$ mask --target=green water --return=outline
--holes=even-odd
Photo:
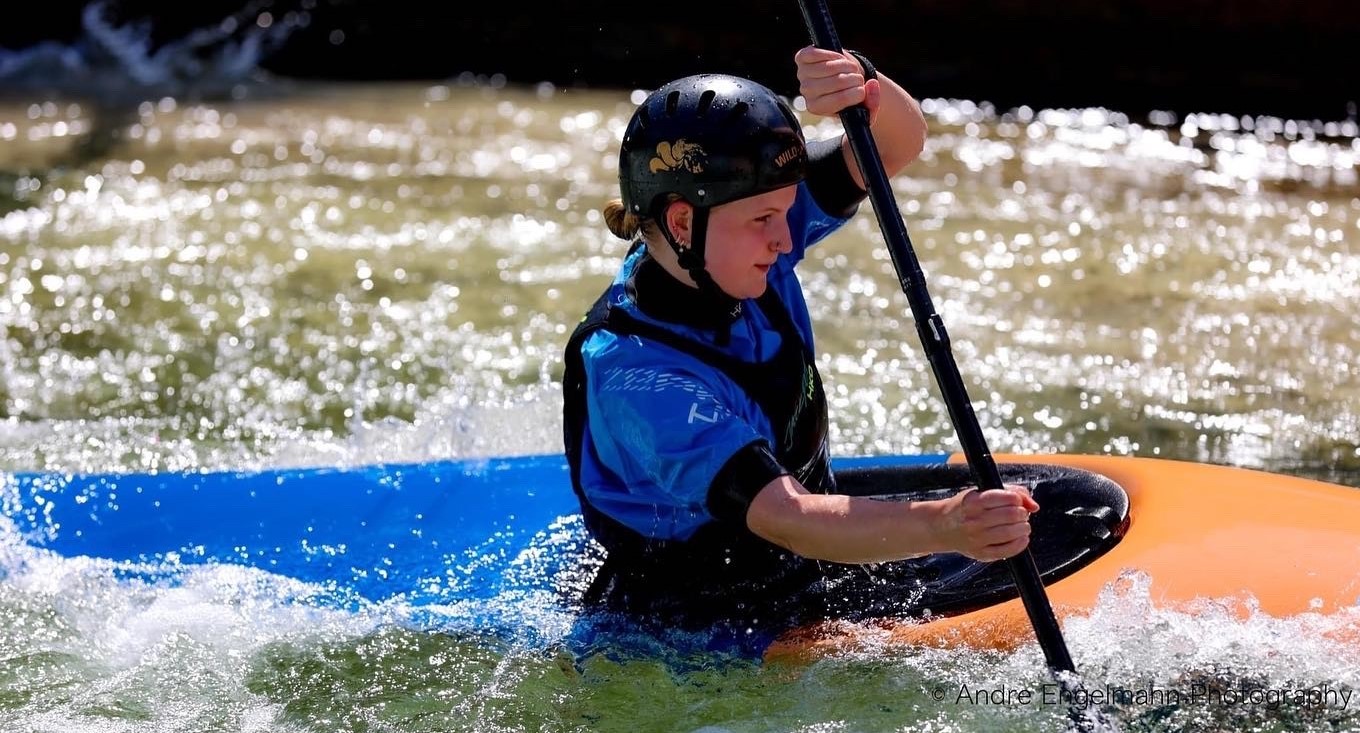
[[[597,209],[613,193],[613,151],[632,104],[620,93],[377,86],[303,89],[251,101],[181,106],[169,100],[99,116],[74,103],[8,104],[1,109],[0,165],[13,181],[0,235],[0,322],[4,327],[0,414],[11,431],[0,450],[0,467],[113,469],[323,460],[378,423],[381,442],[419,431],[425,454],[540,452],[555,434],[555,386],[564,331],[613,273],[627,245],[606,233]],[[933,131],[926,153],[897,182],[900,205],[994,450],[1157,455],[1286,471],[1360,484],[1356,300],[1360,293],[1360,192],[1354,124],[1308,127],[1248,118],[1255,132],[1212,129],[1241,121],[1210,116],[1158,128],[1099,111],[996,114],[969,104],[930,103]],[[868,205],[848,228],[812,253],[802,275],[819,332],[820,363],[832,391],[836,445],[844,453],[940,451],[955,447]],[[84,159],[77,139],[128,119],[105,158]],[[833,134],[825,121],[811,135]]]
[[[560,350],[570,326],[614,273],[628,245],[607,234],[597,209],[615,193],[614,152],[632,106],[627,93],[505,88],[287,85],[224,103],[151,102],[110,110],[76,100],[0,100],[0,470],[102,471],[308,465],[554,452],[560,443]],[[1069,452],[1168,457],[1256,468],[1360,485],[1360,140],[1355,125],[1199,115],[1133,120],[1102,110],[997,112],[968,102],[926,101],[932,134],[924,156],[896,181],[897,198],[994,452]],[[1038,649],[1007,655],[931,652],[869,654],[790,668],[719,659],[600,654],[575,659],[563,647],[557,618],[533,641],[431,634],[405,628],[408,609],[382,605],[345,613],[289,602],[289,581],[228,568],[205,568],[186,586],[134,583],[113,565],[47,556],[0,530],[0,729],[18,731],[344,731],[661,730],[704,731],[1053,730],[1062,706],[960,702],[961,689],[1043,688]],[[802,267],[839,454],[937,452],[957,449],[868,205],[846,229],[813,250]],[[1320,638],[1315,620],[1194,618],[1155,612],[1138,596],[1110,599],[1093,619],[1069,629],[1069,642],[1089,684],[1184,691],[1203,678],[1240,686],[1360,688],[1357,652]],[[1114,705],[1117,716],[1133,730],[1327,730],[1360,728],[1360,700],[1343,709],[1209,703]],[[834,123],[818,122],[810,137],[833,135]]]

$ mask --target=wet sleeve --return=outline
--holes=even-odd
[[[720,521],[744,524],[747,510],[757,494],[768,484],[781,476],[791,474],[777,460],[770,449],[768,442],[762,440],[751,443],[738,450],[721,468],[710,487],[707,500],[710,513]]]
[[[841,137],[829,139],[809,142],[807,146],[809,159],[807,186],[814,200],[822,211],[834,217],[847,218],[853,215],[868,194],[855,183],[841,150]]]
[[[739,388],[698,360],[660,345],[649,346],[644,339],[623,338],[611,352],[599,354],[587,390],[589,430],[595,455],[608,475],[581,484],[587,499],[599,510],[645,536],[662,539],[685,539],[714,518],[707,499],[717,474],[742,447],[766,438]],[[645,358],[656,350],[665,350],[659,357]]]

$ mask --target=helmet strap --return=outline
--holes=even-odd
[[[692,233],[690,244],[682,246],[672,233],[663,215],[656,217],[663,235],[677,256],[678,263],[695,282],[702,296],[715,304],[714,312],[726,316],[715,317],[713,324],[716,342],[719,346],[726,346],[730,340],[731,323],[742,313],[742,302],[729,295],[719,287],[705,267],[706,237],[710,208],[702,206],[693,206]]]

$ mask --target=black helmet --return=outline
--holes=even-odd
[[[623,202],[629,212],[642,216],[658,216],[656,209],[666,194],[677,194],[696,207],[706,208],[795,184],[804,178],[807,160],[804,136],[792,109],[768,88],[746,78],[720,74],[704,74],[678,79],[652,92],[635,112],[625,132],[620,154],[620,182]]]

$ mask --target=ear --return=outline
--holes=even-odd
[[[693,240],[692,224],[693,220],[693,208],[688,202],[677,200],[667,205],[664,213],[665,223],[667,228],[678,243],[683,246],[688,246]]]

